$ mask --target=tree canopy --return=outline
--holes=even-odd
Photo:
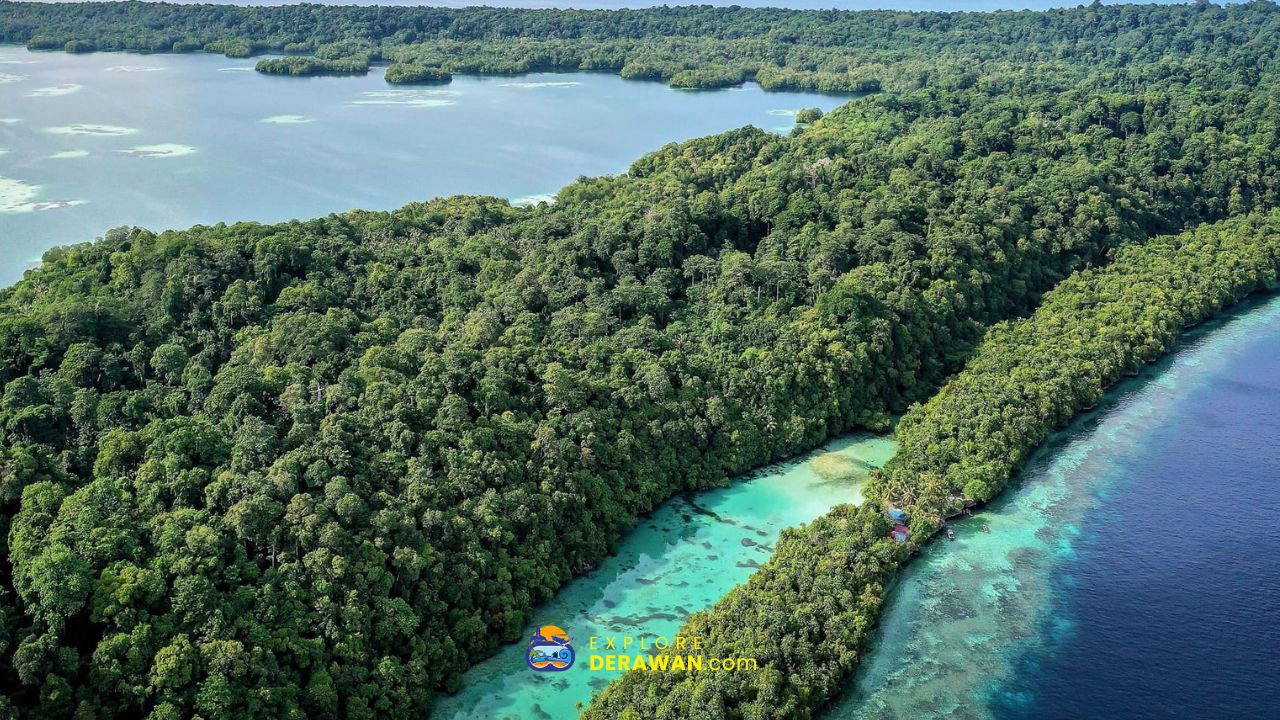
[[[152,41],[162,51],[205,47],[245,55],[276,43],[299,63],[361,57],[359,47],[402,48],[412,67],[451,69],[430,47],[472,43],[488,52],[538,42],[605,42],[605,31],[635,42],[753,44],[750,30],[881,58],[889,91],[852,101],[785,138],[748,127],[659,149],[618,177],[584,178],[560,190],[554,203],[519,209],[492,197],[459,197],[287,223],[111,230],[98,242],[53,249],[0,303],[0,717],[420,718],[438,691],[455,689],[465,669],[520,633],[532,608],[604,555],[637,518],[677,491],[706,487],[854,428],[881,429],[960,370],[992,324],[1031,313],[1063,278],[1101,278],[1154,237],[1280,206],[1280,102],[1274,5],[1092,8],[1044,13],[856,15],[697,8],[595,14],[563,11],[0,3],[0,34],[36,45],[82,41],[104,50]],[[886,543],[880,512],[845,508],[785,540],[770,567],[692,625],[725,642],[733,636],[769,664],[756,679],[702,680],[674,695],[711,714],[803,717],[851,668],[902,548]],[[1167,347],[1165,303],[1179,320],[1226,303],[1269,277],[1247,222],[1173,241],[1178,261],[1227,272],[1174,273],[1158,303],[1134,305],[1142,323],[1082,371],[1063,356],[1073,404],[1108,377],[1100,371]],[[1051,404],[975,465],[921,469],[896,460],[880,482],[884,499],[912,504],[918,539],[928,535],[955,492],[985,500],[1026,443],[1073,408]],[[627,676],[592,712],[629,705],[680,718],[653,681]],[[899,425],[905,447],[943,427],[911,418],[948,409],[937,399]],[[786,60],[755,78],[764,84],[810,70]],[[695,53],[688,70],[721,81],[725,69]],[[761,638],[802,638],[769,656]],[[953,458],[957,446],[942,444],[928,463]],[[998,326],[986,343],[1020,332],[1016,326]]]
[[[1028,455],[1052,431],[1097,402],[1107,387],[1169,349],[1185,325],[1198,323],[1253,292],[1274,288],[1280,271],[1280,212],[1264,216],[1246,216],[1122,248],[1105,268],[1082,270],[1058,285],[1029,319],[996,325],[986,335],[969,364],[926,403],[907,412],[896,429],[898,452],[863,490],[869,500],[859,507],[841,506],[808,525],[783,532],[774,555],[757,573],[710,609],[694,615],[679,632],[703,638],[699,652],[709,657],[752,657],[760,664],[757,671],[698,673],[628,672],[598,695],[584,716],[589,720],[768,718],[808,717],[838,693],[866,649],[889,582],[902,563],[961,509],[991,499],[1009,482]],[[909,519],[909,539],[901,544],[890,538],[889,508],[903,509]]]
[[[347,73],[370,61],[413,63],[453,73],[510,73],[575,70],[612,71],[628,78],[661,80],[679,87],[720,87],[754,79],[766,89],[803,89],[826,92],[901,91],[925,86],[963,88],[986,76],[1050,70],[1071,78],[1083,70],[1159,63],[1178,57],[1273,43],[1280,14],[1270,1],[1221,6],[1202,3],[1179,5],[1093,5],[1058,10],[996,13],[802,10],[700,6],[594,10],[303,5],[253,7],[127,2],[68,3],[8,2],[0,0],[0,41],[26,43],[30,48],[73,51],[216,52],[239,58],[269,51],[308,55],[311,63],[261,64],[260,71],[286,74]]]

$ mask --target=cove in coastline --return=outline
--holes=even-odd
[[[830,110],[850,98],[790,92],[766,93],[754,84],[735,91],[680,92],[658,82],[632,81],[601,73],[458,76],[444,87],[400,88],[386,84],[380,67],[364,77],[274,77],[253,73],[252,60],[239,64],[214,54],[161,55],[34,53],[21,47],[0,45],[0,62],[22,63],[0,75],[0,80],[0,212],[0,286],[12,283],[50,247],[92,240],[114,226],[134,225],[156,230],[244,220],[271,222],[358,209],[385,210],[433,197],[464,193],[527,200],[544,198],[579,177],[621,173],[638,158],[667,144],[750,124],[789,133],[795,119],[770,113],[780,108],[815,107]]]
[[[1187,335],[1174,354],[1112,390],[1099,408],[1078,419],[1034,454],[1018,482],[975,517],[953,523],[958,539],[935,541],[909,566],[891,592],[874,648],[843,699],[823,716],[828,720],[909,718],[1266,717],[1280,702],[1280,514],[1280,298],[1272,294]]]
[[[590,669],[586,663],[589,636],[673,636],[690,613],[709,607],[769,558],[780,530],[809,521],[838,504],[861,501],[860,488],[871,468],[881,466],[895,450],[891,439],[870,434],[843,437],[798,460],[762,469],[723,488],[673,498],[648,516],[620,542],[617,554],[604,560],[597,569],[571,582],[546,605],[537,609],[525,636],[531,636],[535,626],[553,624],[565,629],[577,649],[580,664],[563,673],[535,673],[526,666],[524,641],[506,647],[467,673],[460,693],[440,699],[431,717],[453,720],[563,718],[576,717],[581,705],[621,673]]]

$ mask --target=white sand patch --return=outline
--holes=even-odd
[[[48,156],[48,159],[70,159],[86,157],[90,154],[88,150],[78,149],[58,152]]]
[[[349,105],[362,106],[391,106],[414,107],[444,107],[454,105],[456,101],[446,98],[458,95],[458,91],[438,90],[387,90],[360,93],[364,99],[350,101]]]
[[[139,146],[118,152],[122,154],[137,157],[158,158],[179,157],[193,154],[197,151],[195,147],[180,144],[168,143]]]
[[[27,76],[4,73],[0,73],[0,84],[8,84],[22,81]]]
[[[27,97],[56,97],[68,95],[77,92],[83,88],[82,85],[71,83],[62,84],[35,89],[26,94]]]
[[[543,203],[554,204],[556,200],[555,194],[545,193],[541,194],[536,194],[511,198],[508,202],[514,207],[530,207]]]
[[[2,156],[6,154],[10,151],[6,148],[0,148],[0,156]]]
[[[402,98],[437,97],[452,97],[461,95],[461,91],[440,89],[402,89],[398,90],[391,90],[369,91],[361,93],[362,96],[370,98],[387,98],[391,99]]]
[[[108,137],[122,136],[134,134],[140,131],[135,128],[101,124],[73,124],[75,125],[59,126],[45,128],[45,132],[60,135],[74,135]]]
[[[231,67],[218,68],[217,72],[252,72],[255,70],[255,66],[235,66]]]
[[[19,59],[10,53],[0,53],[0,65],[25,65],[38,64],[44,62],[40,60],[28,59]]]
[[[420,98],[422,99],[404,100],[357,100],[350,103],[351,105],[362,106],[391,106],[414,107],[443,107],[455,105],[456,101],[434,98]]]
[[[500,83],[499,87],[526,89],[555,88],[560,88],[578,86],[583,83],[575,81],[521,81],[517,82]]]
[[[303,124],[315,122],[315,119],[299,115],[277,115],[264,118],[259,122],[270,124]]]
[[[151,72],[164,71],[166,67],[154,66],[126,65],[107,67],[105,72],[121,72],[128,73]]]
[[[13,125],[21,122],[21,118],[13,118],[7,117],[5,118],[0,118],[0,125]]]
[[[774,109],[766,111],[770,116],[793,117],[799,113],[799,109]]]
[[[41,186],[27,183],[0,175],[0,214],[16,214],[40,211],[83,204],[81,200],[64,200],[42,201],[36,199],[40,192]]]

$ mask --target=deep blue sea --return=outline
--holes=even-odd
[[[955,526],[958,540],[934,542],[894,586],[874,652],[828,718],[1280,718],[1280,295],[1254,300],[1219,321],[1192,332],[1173,355],[1116,388],[1098,408],[1059,433],[1034,456],[1019,481],[986,510]]]
[[[1272,300],[1253,317],[1239,317],[1241,341],[1222,348],[1223,358],[1174,388],[1180,397],[1170,411],[1138,436],[1131,452],[1113,458],[1119,479],[1085,521],[1076,554],[1054,576],[1052,614],[1070,622],[1057,645],[1021,658],[993,708],[999,717],[1079,718],[1083,715],[1123,717],[1280,717],[1280,322],[1280,301]],[[1212,333],[1198,352],[1213,354],[1216,343]]]

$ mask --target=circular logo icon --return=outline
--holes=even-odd
[[[569,669],[575,661],[575,653],[571,645],[569,637],[563,629],[553,625],[547,625],[536,628],[530,640],[526,655],[527,663],[532,670],[540,672],[559,672]]]

